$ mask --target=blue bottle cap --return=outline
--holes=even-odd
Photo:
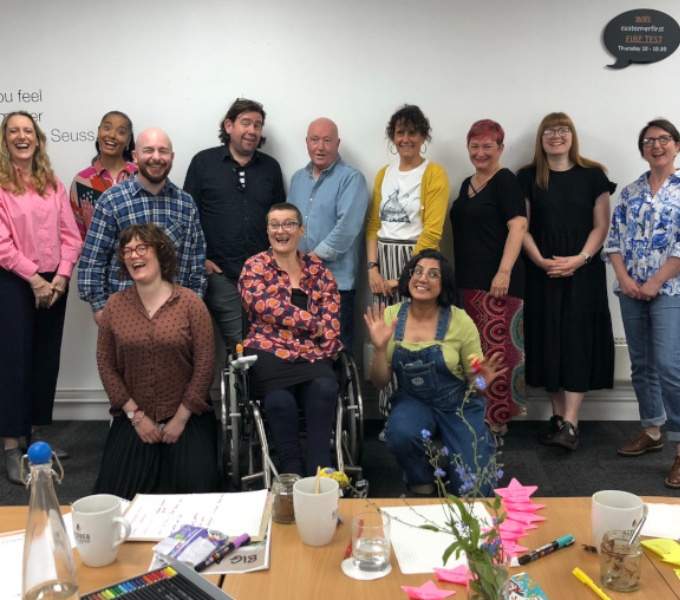
[[[29,461],[33,464],[44,464],[52,460],[52,450],[49,444],[41,441],[32,444],[27,451]]]

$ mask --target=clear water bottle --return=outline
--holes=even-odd
[[[30,473],[27,483],[30,488],[30,499],[23,557],[22,588],[22,600],[79,600],[77,577],[72,549],[65,527],[53,485],[53,478],[60,482],[63,477],[63,468],[56,458],[61,474],[57,475],[52,469],[52,451],[50,446],[43,442],[35,442],[28,450]]]

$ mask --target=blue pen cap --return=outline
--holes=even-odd
[[[40,464],[44,464],[52,460],[52,450],[49,444],[41,441],[32,444],[29,448],[27,454],[30,462],[35,465]]]
[[[569,534],[556,539],[556,543],[557,543],[559,548],[562,548],[574,542],[574,538],[573,535]]]

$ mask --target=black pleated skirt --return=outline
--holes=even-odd
[[[175,444],[147,444],[141,441],[128,419],[124,416],[114,417],[105,446],[100,470],[93,493],[108,493],[132,500],[137,493],[205,493],[222,491],[217,459],[217,422],[214,412],[207,412],[200,416],[192,415],[187,423],[183,434]]]

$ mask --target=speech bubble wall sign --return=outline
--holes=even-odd
[[[622,69],[633,63],[650,63],[662,60],[671,55],[680,45],[680,26],[672,17],[665,13],[651,9],[636,9],[621,14],[613,19],[606,25],[603,35],[604,44],[608,51],[616,57],[615,63],[607,66],[614,69]]]

